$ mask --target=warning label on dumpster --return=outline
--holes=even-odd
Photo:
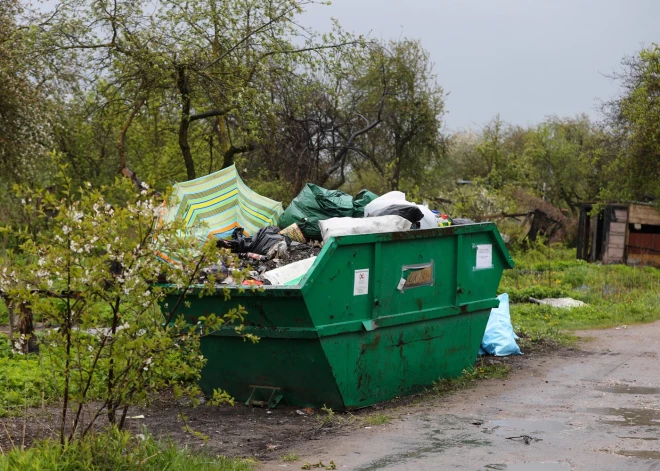
[[[476,270],[492,268],[492,244],[481,244],[476,246],[476,261],[475,268]]]
[[[358,270],[355,270],[354,285],[354,296],[363,295],[368,294],[369,286],[369,269],[362,269]]]

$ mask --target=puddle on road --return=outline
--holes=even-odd
[[[632,457],[643,459],[647,459],[660,460],[660,451],[635,450],[621,450],[616,453],[623,456]]]
[[[433,430],[429,437],[430,441],[425,442],[417,446],[408,446],[400,453],[394,453],[356,468],[355,471],[374,471],[384,469],[390,466],[403,463],[421,458],[434,453],[441,453],[449,449],[486,446],[492,445],[491,441],[473,439],[471,434],[460,434],[448,437],[444,436],[440,439],[439,435],[446,430]]]
[[[493,425],[505,428],[521,430],[529,432],[559,432],[567,429],[567,426],[560,422],[549,420],[537,420],[515,419],[507,419],[503,420],[496,420],[491,422]]]
[[[605,420],[601,422],[612,425],[633,426],[660,426],[660,410],[650,409],[622,408],[590,408],[586,410],[588,412],[601,415],[622,417],[625,420]]]
[[[660,388],[652,387],[644,387],[625,385],[612,385],[610,386],[599,386],[595,388],[597,391],[604,392],[608,392],[618,394],[634,394],[639,395],[656,394],[660,394]]]
[[[505,464],[497,464],[487,465],[483,468],[487,470],[523,471],[570,471],[571,467],[570,465],[556,462],[539,462],[535,463],[527,463]]]

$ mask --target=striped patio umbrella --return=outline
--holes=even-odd
[[[184,220],[190,234],[203,243],[210,238],[222,239],[230,237],[235,228],[243,227],[246,236],[252,235],[263,227],[276,225],[279,217],[283,211],[282,203],[265,197],[258,194],[246,186],[240,177],[234,165],[206,176],[174,185],[171,202],[163,217],[163,222],[168,223],[178,219]],[[169,262],[177,262],[168,258],[166,254],[158,253],[160,257]]]

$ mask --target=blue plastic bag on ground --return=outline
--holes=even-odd
[[[509,295],[505,293],[498,296],[500,303],[498,308],[493,308],[491,311],[479,353],[500,356],[517,355],[522,353],[515,341],[518,337],[513,330],[511,322],[509,304]]]

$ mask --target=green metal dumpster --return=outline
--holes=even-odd
[[[498,306],[496,292],[504,268],[514,267],[495,224],[487,223],[415,231],[335,237],[329,240],[308,272],[296,286],[267,286],[258,291],[230,288],[232,298],[226,302],[221,289],[216,296],[188,297],[189,305],[180,309],[190,323],[196,323],[198,317],[212,313],[221,314],[240,304],[248,310],[246,331],[260,336],[258,344],[247,343],[229,326],[202,340],[201,349],[208,361],[202,372],[200,384],[205,394],[212,395],[214,388],[225,390],[239,401],[272,401],[281,399],[288,404],[316,407],[326,406],[336,410],[362,407],[420,390],[441,378],[457,377],[475,361],[491,308]]]

